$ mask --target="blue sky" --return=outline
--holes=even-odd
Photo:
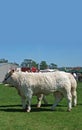
[[[53,63],[57,64],[59,67],[66,66],[82,66],[82,14],[82,0],[5,0],[1,0],[0,3],[0,59],[3,58],[7,59],[11,62],[16,62],[20,64],[24,59],[32,59],[39,63],[43,60],[45,60],[48,64]]]

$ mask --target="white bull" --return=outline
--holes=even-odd
[[[17,90],[20,96],[21,96],[23,108],[24,110],[26,107],[26,101],[28,100],[27,112],[30,112],[31,108],[31,100],[33,95],[40,95],[42,94],[47,95],[51,93],[53,93],[55,95],[56,99],[56,103],[53,104],[52,109],[54,110],[55,107],[62,98],[63,96],[67,99],[68,105],[68,110],[69,112],[72,108],[72,94],[74,95],[74,106],[76,105],[77,101],[76,87],[75,86],[73,90],[72,87],[72,85],[70,75],[69,77],[67,73],[58,71],[49,73],[32,73],[16,72],[10,71],[5,77],[4,81],[3,82],[3,83],[7,83],[14,86]],[[76,86],[77,86],[76,82],[74,79],[75,85]],[[71,92],[72,89],[72,93]]]
[[[77,95],[76,91],[77,87],[77,83],[74,77],[71,73],[63,72],[62,73],[62,74],[67,75],[71,83],[71,91],[73,106],[75,106],[77,105]],[[64,96],[65,95],[61,95],[63,94],[59,91],[56,91],[54,97],[55,95],[55,102],[54,107],[58,105],[58,104],[62,99]],[[45,95],[42,94],[37,96],[38,102],[37,107],[40,107],[41,106],[41,102],[43,98],[44,103],[47,104],[49,103],[47,101]],[[38,96],[39,96],[39,97],[38,98]]]

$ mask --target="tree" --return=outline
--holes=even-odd
[[[32,61],[32,66],[38,68],[38,64],[34,61]]]
[[[47,69],[48,65],[47,65],[46,61],[41,61],[40,66],[41,71],[42,70]]]
[[[31,59],[23,59],[25,60],[21,63],[21,67],[29,67],[27,68],[37,67],[37,63]]]
[[[3,58],[4,59],[0,59],[0,63],[8,63],[8,60],[7,60]]]
[[[19,66],[19,64],[15,62],[11,62],[9,63],[15,65]]]
[[[50,69],[57,69],[57,65],[53,63],[52,62],[49,66]]]
[[[27,67],[31,68],[31,66],[32,60],[30,59],[23,59],[25,60],[21,63],[21,67]]]

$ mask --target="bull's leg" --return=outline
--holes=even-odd
[[[67,94],[65,96],[67,100],[68,104],[68,108],[67,111],[71,111],[72,107],[72,97],[71,92],[67,92]]]
[[[43,99],[43,94],[38,94],[37,97],[38,103],[37,104],[37,108],[40,108],[42,99]]]
[[[46,99],[45,95],[41,94],[39,94],[38,96],[37,94],[37,101],[38,99],[37,107],[40,108],[41,104],[42,99],[43,100],[45,104],[49,104],[48,103]]]
[[[31,98],[33,97],[28,97],[28,103],[27,110],[25,111],[30,112],[31,110]]]
[[[48,104],[48,100],[47,102],[46,97],[47,96],[43,95],[43,100],[45,104]]]
[[[63,98],[63,94],[57,91],[57,92],[54,93],[55,101],[52,107],[51,108],[53,111],[55,108],[62,99]]]
[[[76,106],[77,104],[77,94],[76,90],[72,90],[71,93],[72,91],[72,96],[73,106]]]
[[[26,99],[22,97],[21,99],[22,105],[22,107],[25,111],[26,107]]]
[[[28,100],[28,103],[27,110],[25,111],[30,112],[31,110],[31,102],[32,96],[33,94],[31,90],[29,89],[28,91],[26,100]]]

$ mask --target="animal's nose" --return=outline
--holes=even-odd
[[[5,84],[5,80],[3,80],[2,83]]]

